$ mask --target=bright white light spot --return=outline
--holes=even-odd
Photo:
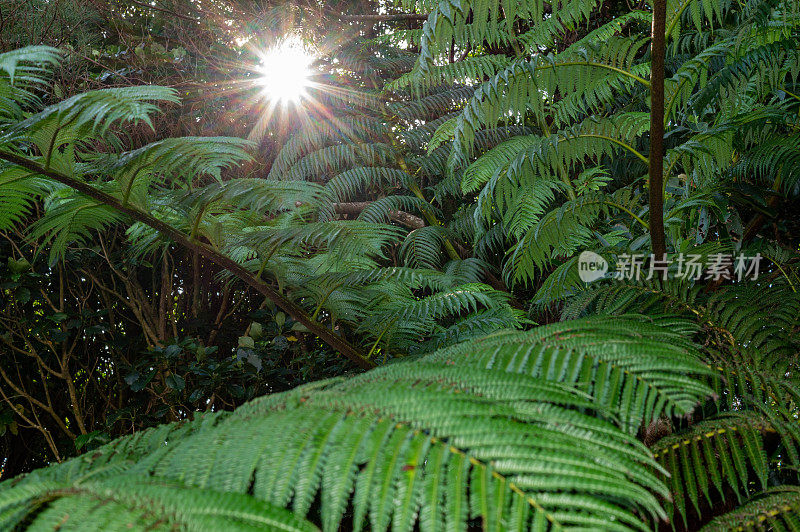
[[[297,103],[305,96],[307,90],[311,83],[311,66],[314,60],[314,56],[307,51],[299,40],[287,38],[261,55],[261,62],[258,68],[259,77],[257,82],[262,88],[262,94],[270,100]]]

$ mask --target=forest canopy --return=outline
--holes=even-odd
[[[800,6],[794,0],[407,0],[368,2],[364,0],[0,0],[0,530],[800,530],[800,380],[794,372],[800,352]]]

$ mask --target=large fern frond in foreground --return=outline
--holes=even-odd
[[[471,341],[420,359],[386,366],[349,379],[333,379],[256,400],[231,413],[206,414],[188,422],[157,428],[116,441],[92,453],[0,485],[0,526],[36,529],[57,522],[106,529],[183,524],[193,528],[220,518],[242,526],[271,522],[270,529],[303,530],[308,518],[326,530],[346,528],[382,530],[465,530],[472,520],[490,530],[541,530],[582,527],[609,530],[647,530],[649,522],[666,517],[658,500],[668,494],[651,453],[625,429],[665,412],[684,412],[710,392],[690,375],[704,370],[691,343],[662,324],[682,331],[683,323],[627,316],[616,321],[589,319]],[[276,508],[291,509],[292,517]]]

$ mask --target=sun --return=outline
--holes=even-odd
[[[269,100],[277,102],[298,104],[307,94],[307,90],[312,84],[312,71],[311,67],[314,61],[314,56],[303,45],[299,39],[287,38],[260,54],[260,63],[257,68],[258,75],[257,82],[261,89],[262,95]]]

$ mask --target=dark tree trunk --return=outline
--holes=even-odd
[[[649,222],[651,235],[652,253],[659,259],[663,257],[666,252],[665,236],[663,218],[663,167],[664,145],[664,77],[666,0],[653,0],[653,20],[652,27],[650,92],[651,92],[650,137],[649,170]]]

